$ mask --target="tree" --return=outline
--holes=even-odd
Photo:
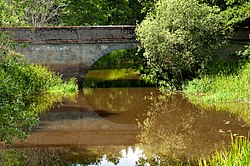
[[[210,7],[205,4],[199,4],[197,0],[159,0],[155,6],[155,11],[148,14],[141,24],[138,25],[136,31],[137,37],[140,41],[143,48],[145,49],[144,56],[147,60],[149,71],[147,75],[149,79],[156,83],[169,89],[175,88],[180,89],[182,84],[186,79],[190,79],[198,73],[198,70],[203,68],[216,58],[215,51],[222,47],[226,42],[226,29],[223,23],[223,18],[218,15],[219,9],[215,7]]]
[[[106,0],[22,0],[18,1],[14,0],[2,0],[0,3],[0,25],[17,26],[35,26],[58,25],[67,25],[71,26],[74,25],[114,25],[135,24],[137,20],[139,22],[143,19],[143,15],[141,13],[142,6],[138,0],[112,0],[114,1]]]
[[[142,13],[146,13],[145,14],[149,12],[154,10],[154,7],[157,0],[138,0],[141,5],[143,6],[142,11]]]
[[[77,92],[78,87],[77,86],[74,79],[67,81],[62,80],[61,77],[56,75],[45,67],[28,63],[23,56],[13,51],[15,47],[15,43],[10,38],[9,33],[3,31],[0,35],[0,98],[0,142],[11,144],[14,139],[22,139],[26,138],[32,127],[38,124],[39,120],[39,113],[53,106],[53,103],[61,101],[63,96],[71,96],[70,92]]]
[[[10,2],[9,4],[7,0],[2,0],[4,1],[0,1],[0,26],[4,26],[3,25],[7,26],[16,25],[18,22],[18,16],[16,14],[16,10],[14,10],[13,4],[12,6]]]
[[[137,0],[111,0],[113,1],[107,0],[70,0],[67,7],[66,13],[62,16],[63,24],[66,25],[108,25],[135,24],[136,20],[140,19],[141,21],[142,19],[140,12],[141,10],[141,6]]]
[[[63,9],[66,5],[64,2],[64,0],[35,0],[37,1],[31,0],[24,0],[23,2],[24,10],[25,8],[24,15],[24,19],[28,25],[38,26],[49,25],[51,22],[53,25],[57,25],[60,23],[54,18],[58,17],[63,10]],[[19,4],[21,3],[19,2],[18,2]]]
[[[235,28],[237,30],[238,28],[247,27],[245,26],[250,27],[250,1],[246,0],[204,0],[200,0],[201,3],[205,3],[211,6],[218,6],[222,10],[221,14],[224,18],[225,23],[226,21],[227,26],[231,26]]]
[[[64,0],[22,0],[18,1],[14,0],[4,0],[0,2],[0,18],[2,18],[1,25],[9,25],[13,26],[17,25],[22,26],[41,26],[53,24],[54,25],[58,25],[60,20],[56,18],[62,13],[64,8],[66,5],[66,1]]]

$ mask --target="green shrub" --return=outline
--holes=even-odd
[[[205,4],[199,4],[197,0],[159,0],[155,6],[155,11],[149,13],[140,25],[138,25],[136,31],[137,37],[145,50],[144,56],[147,60],[147,64],[149,69],[148,76],[152,81],[166,88],[175,88],[180,89],[182,84],[185,80],[190,79],[197,75],[198,71],[203,68],[216,58],[215,52],[226,44],[226,31],[227,29],[224,25],[222,17],[220,17],[218,8],[214,7],[210,7]]]
[[[73,79],[68,82],[63,81],[60,77],[55,75],[46,68],[40,66],[29,64],[22,58],[22,56],[14,52],[4,52],[0,54],[0,124],[0,142],[12,143],[13,138],[17,138],[24,139],[27,135],[31,128],[37,124],[39,120],[38,113],[43,109],[50,108],[54,101],[59,101],[66,92],[71,92],[75,93],[77,91],[77,87],[75,81]],[[57,89],[58,91],[53,90]]]

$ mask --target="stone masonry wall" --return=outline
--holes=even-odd
[[[19,43],[26,43],[28,47],[20,47],[16,50],[23,54],[27,59],[33,63],[41,64],[47,66],[56,72],[62,74],[64,78],[71,77],[77,77],[80,84],[84,76],[93,64],[102,56],[114,50],[136,48],[138,44],[134,31],[136,26],[86,26],[82,27],[34,27],[36,28],[28,27],[4,28],[0,28],[1,31],[10,31],[14,32],[13,39]]]

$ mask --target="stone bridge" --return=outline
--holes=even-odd
[[[7,28],[1,27],[0,31],[5,31],[9,30],[14,32],[13,38],[18,43],[27,43],[27,47],[20,47],[16,50],[21,53],[33,63],[45,65],[56,72],[62,74],[64,78],[71,77],[73,76],[78,78],[80,85],[86,73],[97,60],[101,57],[114,50],[136,48],[140,42],[136,41],[136,37],[134,31],[136,26],[128,25],[121,26],[87,26],[43,27],[23,27]],[[231,59],[227,55],[232,52],[245,49],[245,45],[250,42],[250,28],[239,30],[231,39],[231,44],[225,49],[221,50],[221,54],[227,56],[224,58]]]
[[[21,43],[27,43],[27,47],[20,47],[16,50],[21,53],[33,63],[45,65],[57,72],[61,73],[64,78],[75,76],[81,82],[84,76],[94,63],[101,57],[114,50],[137,48],[138,43],[134,34],[135,26],[125,25],[127,26],[96,26],[66,27],[26,27],[4,28],[0,28],[1,31],[10,30],[14,32],[13,37],[16,42]]]

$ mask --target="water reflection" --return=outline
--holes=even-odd
[[[142,152],[140,149],[133,147],[124,147],[116,146],[114,147],[96,147],[74,148],[40,148],[18,149],[14,149],[0,150],[0,166],[17,166],[15,165],[22,166],[30,165],[59,166],[66,165],[70,166],[81,165],[87,165],[91,166],[98,165],[122,165],[126,166],[131,165],[135,165],[136,162],[138,162],[139,158],[143,156]]]
[[[67,163],[63,160],[60,157],[56,152],[55,150],[51,149],[41,149],[35,148],[37,149],[30,148],[32,149],[12,149],[0,150],[0,166],[22,166],[33,165],[50,166],[54,165],[57,166],[66,165]]]
[[[152,95],[147,98],[152,101],[152,102],[149,108],[146,112],[146,119],[140,122],[141,133],[139,136],[139,146],[144,152],[148,160],[156,162],[161,158],[161,162],[169,162],[169,160],[175,159],[183,161],[192,160],[196,160],[200,158],[206,157],[212,153],[216,148],[220,149],[222,145],[230,145],[230,133],[235,133],[247,136],[249,129],[243,122],[234,117],[230,117],[226,112],[218,112],[211,110],[201,110],[190,103],[180,94],[168,96],[160,95]]]
[[[84,87],[84,91],[86,91],[90,88],[107,88],[118,87],[122,88],[127,87],[151,87],[153,86],[151,83],[144,80],[140,78],[139,73],[138,71],[131,69],[124,69],[116,70],[112,69],[114,70],[90,70],[85,77],[83,87]]]
[[[15,104],[6,105],[4,109],[1,109],[7,111],[12,109],[17,111],[14,113],[8,118],[4,121],[3,120],[1,126],[3,127],[0,134],[4,141],[2,143],[0,140],[0,148],[8,145],[16,141],[17,142],[23,141],[27,138],[31,131],[34,126],[37,126],[40,120],[39,115],[40,114],[52,108],[60,103],[61,103],[62,99],[67,95],[67,99],[68,101],[72,101],[75,97],[75,92],[60,93],[47,92],[43,92],[32,95],[30,95],[25,103],[19,102],[21,103]],[[5,121],[8,119],[8,122]]]
[[[153,87],[140,87],[134,82],[132,87],[126,86],[122,88],[118,87],[88,87],[79,92],[76,102],[63,101],[61,106],[54,108],[40,116],[41,122],[33,131],[27,141],[14,144],[11,148],[15,149],[0,150],[0,163],[18,165],[123,165],[174,165],[189,162],[195,161],[199,158],[208,156],[217,148],[221,148],[222,144],[229,145],[230,141],[230,133],[234,133],[246,135],[250,128],[242,121],[230,116],[224,112],[218,112],[211,110],[203,110],[191,104],[180,94],[171,95],[171,96],[162,95]],[[127,82],[131,77],[127,77]],[[102,84],[100,79],[98,84]]]
[[[85,97],[89,105],[100,115],[105,112],[109,112],[112,113],[118,116],[116,117],[120,119],[112,119],[111,115],[104,118],[109,119],[115,121],[119,123],[124,123],[128,122],[135,121],[135,119],[142,115],[144,110],[151,104],[151,101],[147,100],[145,100],[146,96],[150,95],[152,92],[157,93],[155,88],[148,88],[139,87],[135,88],[94,88],[91,93],[87,93],[86,92]],[[118,115],[120,115],[120,118],[119,117]]]

